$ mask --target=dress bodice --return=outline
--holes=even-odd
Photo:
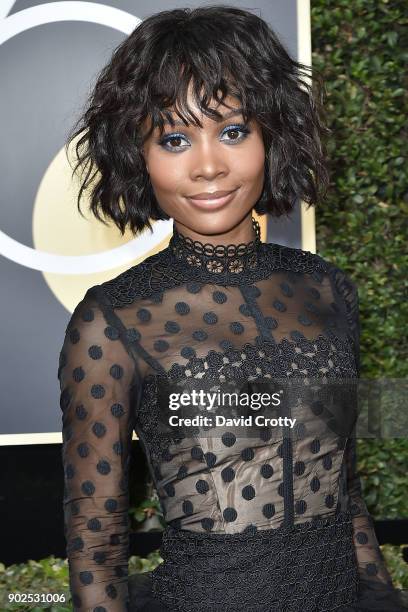
[[[63,456],[65,472],[65,525],[75,610],[121,610],[127,595],[128,514],[128,471],[132,430],[136,431],[144,449],[163,512],[171,531],[226,536],[320,524],[332,517],[351,515],[361,579],[390,583],[365,505],[355,469],[355,441],[351,436],[356,407],[353,386],[346,386],[359,377],[359,329],[357,288],[340,268],[311,252],[260,241],[259,225],[254,221],[254,240],[243,245],[213,246],[191,241],[174,230],[168,247],[111,280],[90,288],[75,310],[69,322],[60,357],[61,406],[63,413]],[[165,413],[159,399],[163,387],[211,388],[213,384],[224,388],[239,381],[253,389],[280,388],[286,397],[279,408],[268,412],[268,416],[285,417],[278,426],[243,427],[233,423],[218,427],[200,426],[173,436],[161,427]],[[328,388],[339,381],[343,386],[336,405],[329,405]]]

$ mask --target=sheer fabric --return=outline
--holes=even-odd
[[[359,375],[359,332],[357,288],[343,271],[316,254],[260,241],[259,226],[254,220],[255,239],[248,244],[215,247],[191,241],[174,230],[169,246],[112,280],[90,288],[76,308],[68,324],[60,356],[60,379],[65,480],[64,511],[71,588],[74,610],[100,612],[125,610],[236,611],[245,607],[260,612],[288,610],[406,610],[392,584],[375,536],[372,521],[363,500],[356,468],[355,439],[351,436],[354,406],[344,401],[329,412],[338,426],[330,426],[325,401],[312,399],[307,381],[355,381]],[[256,430],[227,426],[213,435],[204,427],[177,439],[160,434],[159,388],[163,383],[197,385],[241,381],[255,388],[259,380],[287,382],[284,409],[296,425]],[[168,526],[163,536],[163,563],[150,574],[128,577],[128,472],[130,444],[133,428],[142,443]]]

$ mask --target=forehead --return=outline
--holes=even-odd
[[[220,112],[221,116],[220,118],[215,117],[213,118],[206,116],[200,108],[194,108],[192,109],[195,115],[199,117],[201,123],[216,122],[222,121],[231,118],[235,117],[241,114],[243,108],[238,104],[232,107],[226,107],[219,105],[210,106],[210,108],[214,108]],[[180,118],[178,113],[174,110],[170,110],[169,113],[173,121],[173,125],[186,125],[184,121]],[[169,120],[165,119],[164,122],[165,125],[171,125]]]
[[[195,96],[193,90],[191,82],[186,92],[186,104],[180,104],[180,100],[166,108],[166,111],[174,118],[178,115],[177,110],[183,110],[179,107],[187,106],[188,110],[191,110],[194,114],[205,117],[202,111],[202,105],[201,105],[203,93],[202,90],[198,93],[198,100]],[[217,95],[220,99],[216,100],[214,96],[210,99],[206,105],[210,109],[215,110],[224,115],[231,110],[236,110],[242,108],[239,100],[230,94],[227,94],[221,102],[222,93],[221,90],[217,90]]]
[[[242,104],[238,98],[232,95],[228,94],[222,99],[222,94],[221,90],[217,90],[218,100],[214,97],[208,100],[205,110],[203,106],[205,103],[202,90],[195,96],[191,82],[186,91],[185,99],[182,97],[167,106],[160,108],[156,107],[155,112],[151,113],[144,123],[144,134],[148,139],[148,134],[153,136],[153,132],[158,132],[161,134],[165,127],[186,127],[197,128],[210,127],[228,119],[238,118],[243,112]]]

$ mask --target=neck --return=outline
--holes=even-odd
[[[216,246],[222,245],[225,246],[236,244],[245,244],[255,240],[256,234],[250,211],[250,213],[234,227],[226,232],[216,232],[212,233],[210,228],[208,234],[202,234],[192,229],[177,221],[174,222],[174,228],[175,232],[194,242],[199,242],[205,244],[212,244]]]
[[[256,220],[252,218],[252,239],[246,242],[225,244],[204,242],[196,240],[182,234],[175,228],[169,244],[169,249],[176,261],[185,267],[190,269],[191,274],[196,274],[203,278],[226,278],[237,277],[257,268],[259,257],[262,252],[262,243],[260,239],[260,226]]]

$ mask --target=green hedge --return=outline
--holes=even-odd
[[[407,240],[406,226],[408,209],[407,166],[403,153],[406,149],[407,82],[403,82],[404,64],[408,58],[407,43],[407,14],[404,2],[381,0],[315,0],[311,8],[313,64],[325,77],[327,120],[332,133],[327,142],[329,157],[331,161],[331,184],[324,202],[316,211],[317,249],[320,254],[344,269],[358,286],[360,302],[362,378],[405,378],[408,372],[406,349],[408,345],[407,258],[404,253]],[[377,518],[406,517],[408,508],[405,469],[408,458],[408,439],[358,440],[359,463],[365,496],[370,512]]]

